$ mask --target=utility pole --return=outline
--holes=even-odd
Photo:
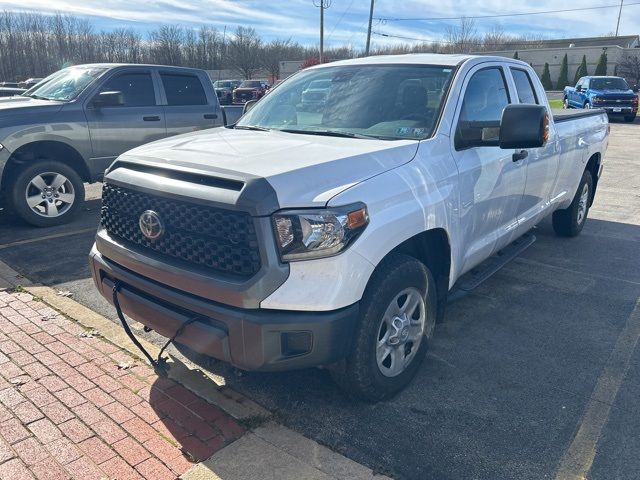
[[[623,5],[624,0],[621,0],[620,5],[619,13],[617,21],[616,31],[615,36],[617,37],[618,35],[620,22]]]
[[[374,8],[374,0],[371,0],[369,17],[368,26],[367,38],[366,43],[365,56],[368,56],[370,51],[370,45],[372,29],[372,24]]]
[[[319,59],[319,63],[323,63],[324,59],[324,10],[329,8],[331,6],[332,0],[313,0],[314,7],[320,8],[320,36]]]

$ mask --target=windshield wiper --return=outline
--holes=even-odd
[[[31,98],[42,100],[52,101],[53,99],[46,97],[39,96],[34,94],[29,94],[31,95],[22,95]]]
[[[398,140],[398,138],[379,135],[362,134],[349,132],[344,132],[329,130],[309,130],[287,129],[281,129],[278,131],[289,133],[300,134],[304,134],[324,136],[328,136],[348,138],[368,139],[393,140]]]
[[[263,131],[270,131],[270,129],[263,127],[256,126],[252,125],[239,125],[241,126],[236,125],[235,127],[234,125],[234,129],[246,130]]]
[[[287,133],[299,134],[303,134],[323,136],[328,136],[348,138],[371,138],[367,136],[349,132],[344,132],[328,130],[311,130],[289,129],[279,129],[279,131]]]

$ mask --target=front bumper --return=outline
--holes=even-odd
[[[330,364],[344,357],[350,344],[357,321],[359,304],[355,304],[342,309],[325,312],[308,312],[237,308],[210,301],[155,282],[122,267],[100,254],[94,245],[90,255],[90,264],[94,281],[101,294],[112,304],[112,290],[115,282],[120,282],[119,301],[124,314],[166,337],[172,337],[180,326],[195,316],[199,319],[186,327],[176,341],[198,352],[224,361],[245,370],[275,371],[297,369]]]

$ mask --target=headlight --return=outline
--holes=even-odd
[[[594,103],[603,101],[603,99],[599,97],[593,97],[592,102]]]
[[[284,261],[303,260],[331,256],[340,252],[364,230],[369,220],[367,210],[363,203],[327,209],[293,210],[280,212],[273,215],[273,222],[281,258]]]

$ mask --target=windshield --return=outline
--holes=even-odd
[[[75,99],[84,89],[103,73],[106,71],[106,68],[86,67],[71,67],[59,71],[46,78],[23,94],[25,96],[50,100],[56,100],[67,101]]]
[[[232,86],[231,82],[227,81],[217,81],[214,83],[214,87],[217,88],[231,88]]]
[[[293,133],[334,134],[392,139],[423,139],[432,136],[453,72],[451,67],[415,65],[367,65],[326,67],[302,71],[289,79],[262,100],[238,122],[237,127],[255,127],[289,131]],[[321,85],[328,91],[311,100],[305,91]]]
[[[243,81],[240,86],[242,88],[261,88],[262,85],[260,81]]]
[[[624,79],[620,78],[612,77],[614,78],[595,78],[591,80],[590,85],[590,89],[601,90],[629,90],[629,86]]]

